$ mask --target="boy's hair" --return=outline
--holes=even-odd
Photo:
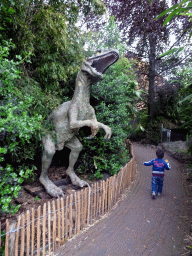
[[[162,149],[157,149],[156,154],[158,158],[163,158],[164,156],[164,150]]]

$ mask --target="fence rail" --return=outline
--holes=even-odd
[[[35,210],[34,209],[18,216],[17,221],[12,222],[6,219],[5,241],[2,241],[2,235],[0,235],[0,247],[5,245],[5,256],[44,255],[48,255],[64,244],[69,239],[78,234],[82,230],[88,226],[93,224],[100,217],[108,212],[116,203],[118,199],[124,190],[124,189],[128,187],[134,179],[136,171],[136,160],[131,147],[132,157],[131,161],[124,166],[117,175],[112,176],[106,180],[96,182],[90,187],[85,188],[68,196],[46,203]],[[1,222],[0,224],[0,231],[1,229]]]

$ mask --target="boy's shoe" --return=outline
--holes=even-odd
[[[152,199],[156,199],[156,195],[154,191],[152,193]]]
[[[158,192],[158,196],[161,196],[161,194],[162,193]]]

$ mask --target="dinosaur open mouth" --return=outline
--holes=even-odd
[[[91,67],[96,69],[96,71],[102,74],[113,64],[119,59],[119,55],[117,51],[110,51],[106,53],[101,53],[93,57],[88,59],[89,63],[90,61],[92,62]]]

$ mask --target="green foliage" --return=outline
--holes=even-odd
[[[189,63],[189,65],[184,67],[183,69],[178,75],[179,80],[177,82],[181,83],[180,84],[181,89],[179,91],[177,104],[178,108],[178,117],[181,121],[182,123],[182,127],[188,130],[189,131],[187,140],[189,148],[189,151],[192,155],[192,84],[191,80],[192,72],[192,67]]]
[[[41,123],[43,119],[42,115],[40,114],[29,115],[28,111],[33,103],[35,98],[30,95],[26,94],[23,96],[23,100],[19,100],[17,93],[16,87],[14,85],[15,80],[19,78],[19,72],[17,68],[20,63],[13,60],[8,60],[9,48],[12,46],[6,42],[7,46],[0,46],[0,58],[1,80],[1,89],[0,87],[1,94],[0,117],[0,132],[4,137],[2,143],[2,147],[6,147],[7,153],[10,153],[12,158],[20,163],[24,159],[32,158],[35,153],[35,147],[29,147],[29,144],[32,138],[34,137],[39,140],[40,139]]]
[[[82,49],[80,42],[80,32],[75,24],[78,20],[78,16],[80,11],[87,14],[89,11],[93,11],[98,14],[105,12],[104,11],[104,4],[100,1],[86,1],[82,0],[77,2],[71,1],[48,1],[44,2],[39,0],[34,1],[32,0],[23,1],[23,0],[16,1],[5,0],[0,8],[0,19],[2,34],[0,38],[8,39],[12,38],[13,42],[17,47],[12,51],[12,55],[20,55],[24,58],[29,51],[31,53],[30,57],[31,63],[23,62],[23,69],[26,75],[36,80],[42,88],[52,92],[54,91],[61,95],[65,95],[71,96],[73,92],[72,84],[78,71],[83,58]]]
[[[118,173],[123,165],[128,162],[130,157],[126,148],[125,141],[127,137],[130,118],[132,118],[136,111],[135,105],[140,93],[140,92],[136,90],[137,83],[134,79],[134,74],[132,64],[125,58],[121,58],[118,62],[111,66],[104,76],[103,81],[92,86],[92,93],[94,100],[97,120],[111,127],[113,133],[111,139],[107,141],[103,141],[104,131],[100,131],[92,141],[85,138],[85,133],[82,132],[81,136],[84,148],[80,158],[80,172],[83,173],[87,172],[91,174],[96,178],[102,178],[102,172],[107,172],[113,175]]]
[[[23,181],[22,177],[15,172],[13,168],[9,165],[8,164],[5,168],[1,167],[0,170],[0,214],[1,212],[5,213],[9,213],[13,214],[17,212],[20,206],[21,205],[15,206],[11,203],[13,199],[18,197],[18,193],[21,188],[22,187],[18,184],[21,184]]]
[[[1,212],[10,213],[14,214],[18,210],[19,206],[15,207],[11,204],[12,200],[18,196],[18,192],[21,188],[20,184],[22,183],[24,179],[28,179],[32,174],[36,167],[27,168],[21,164],[34,158],[35,153],[41,136],[43,118],[41,114],[34,113],[30,115],[29,110],[34,102],[34,97],[28,94],[23,95],[23,100],[19,99],[20,91],[17,95],[17,89],[15,86],[15,81],[19,81],[19,75],[18,66],[22,60],[20,56],[15,57],[21,61],[9,60],[8,58],[10,49],[14,45],[5,41],[4,45],[0,45],[0,55],[1,85],[0,89],[1,93],[0,116],[0,141],[1,145],[0,150],[0,160],[1,164],[0,177],[0,193],[1,197],[0,202],[0,206]],[[10,164],[11,162],[14,166],[14,169]]]
[[[183,69],[178,75],[179,80],[176,82],[179,82],[180,86],[180,89],[178,95],[178,113],[180,120],[182,120],[183,125],[182,125],[184,128],[192,131],[192,120],[191,116],[192,110],[192,85],[191,81],[192,69],[191,65],[189,65],[183,68]]]
[[[161,122],[158,118],[157,120],[150,121],[147,123],[147,127],[145,128],[146,132],[146,138],[143,142],[147,144],[151,144],[158,145],[160,143],[161,137]]]
[[[182,0],[179,4],[175,4],[175,5],[167,9],[160,14],[156,19],[156,20],[168,14],[168,15],[163,24],[163,26],[167,25],[173,18],[173,17],[181,15],[181,16],[185,16],[189,17],[189,21],[192,21],[191,15],[192,16],[191,12],[192,8],[191,1],[189,0]],[[190,27],[189,29],[190,31],[192,27]],[[190,38],[192,34],[192,32],[191,31]]]
[[[37,195],[34,199],[35,201],[39,201],[40,199]]]

